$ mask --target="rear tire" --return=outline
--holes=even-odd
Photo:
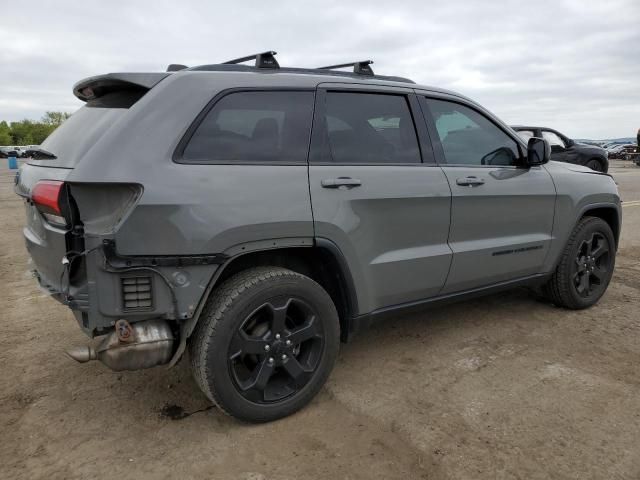
[[[583,309],[594,305],[602,296],[606,290],[612,276],[615,265],[616,246],[613,233],[609,225],[602,219],[595,217],[584,217],[573,230],[559,263],[552,277],[543,288],[544,295],[557,306],[570,309]]]
[[[213,292],[189,344],[192,369],[196,380],[205,395],[227,414],[247,422],[266,422],[290,415],[304,406],[318,393],[332,370],[338,353],[340,333],[337,311],[330,297],[320,285],[304,275],[279,267],[260,267],[246,270],[231,277]]]

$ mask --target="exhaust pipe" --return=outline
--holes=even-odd
[[[150,320],[130,324],[126,320],[122,319],[117,321],[113,332],[101,337],[96,346],[81,346],[72,348],[66,351],[67,355],[80,363],[85,363],[92,360],[98,360],[115,371],[144,369],[168,363],[172,357],[174,338],[167,321],[161,320]]]
[[[78,347],[73,347],[65,351],[68,356],[80,363],[85,363],[91,360],[96,360],[97,358],[96,351],[90,346],[76,346]]]

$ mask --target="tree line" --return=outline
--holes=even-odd
[[[61,124],[72,115],[67,112],[53,112],[48,112],[38,121],[25,119],[17,122],[12,122],[0,121],[0,146],[12,146],[39,145]]]

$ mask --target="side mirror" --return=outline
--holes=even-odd
[[[544,164],[548,162],[550,158],[551,150],[550,146],[547,140],[541,138],[533,137],[528,140],[527,157],[527,166],[535,166]]]

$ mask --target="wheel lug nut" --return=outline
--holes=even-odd
[[[274,362],[274,358],[273,357],[269,357],[268,359],[268,363],[271,364],[275,363]]]
[[[269,345],[265,345],[264,348],[264,350],[268,352],[270,350],[270,346]]]
[[[290,341],[292,340],[286,340],[286,342],[285,342],[287,346],[290,346],[292,342]]]
[[[275,340],[276,338],[277,340],[281,338],[281,336],[278,332],[275,336]]]
[[[283,354],[281,358],[283,359],[281,360],[285,360],[287,359],[287,355],[285,354]]]

